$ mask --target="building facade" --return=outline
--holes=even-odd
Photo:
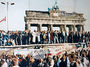
[[[68,28],[68,32],[71,31],[76,31],[83,32],[84,30],[84,24],[85,26],[84,21],[87,19],[84,18],[82,13],[78,13],[72,12],[74,13],[68,13],[64,11],[60,11],[59,8],[52,8],[54,9],[50,9],[47,11],[34,11],[30,10],[26,11],[26,16],[24,17],[25,19],[25,29],[27,30],[31,30],[31,26],[37,26],[37,30],[38,30],[42,31],[42,27],[45,26],[46,26],[49,31],[54,29],[52,28],[54,27],[59,27],[60,29],[60,31],[67,31],[67,27]]]

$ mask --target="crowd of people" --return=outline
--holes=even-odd
[[[4,54],[0,55],[0,67],[90,67],[90,50],[86,50],[82,49],[83,50],[78,50],[74,52],[69,53],[67,52],[66,51],[63,55],[59,55],[51,57],[50,55],[46,54],[45,54],[44,58],[37,58],[39,59],[35,58],[29,54],[25,57],[24,55],[10,55]]]
[[[29,31],[31,30],[19,31],[10,31],[6,32],[2,30],[0,30],[0,45],[19,45],[34,44],[45,44],[60,43],[76,43],[81,42],[85,43],[86,42],[90,42],[90,32],[75,32],[71,31],[71,32],[62,31],[62,32],[57,30],[53,31],[38,31],[34,30],[34,32]]]

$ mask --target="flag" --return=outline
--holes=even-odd
[[[0,19],[0,23],[4,21],[6,21],[6,17],[4,17],[1,21]]]

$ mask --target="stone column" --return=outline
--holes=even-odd
[[[48,23],[48,31],[50,31],[50,25]]]
[[[75,32],[75,25],[73,25],[73,32]]]
[[[72,21],[73,23],[73,32],[77,31],[75,29],[75,25],[76,21]]]
[[[53,24],[51,24],[51,31],[53,31]]]
[[[83,32],[84,30],[84,25],[81,25],[80,28],[80,32]]]
[[[63,29],[63,25],[60,25],[60,30],[62,33]]]
[[[82,25],[82,33],[84,30],[84,25]]]
[[[82,25],[79,26],[79,31],[82,32]]]
[[[66,31],[66,25],[62,26],[64,27],[64,31]]]
[[[40,32],[42,29],[42,24],[40,24],[39,29],[40,27]]]
[[[31,24],[27,24],[27,30],[31,30],[30,29]]]
[[[37,29],[39,31],[43,30],[42,29],[42,24],[38,24]]]

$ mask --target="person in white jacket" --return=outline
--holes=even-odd
[[[37,34],[35,29],[33,33],[32,32],[33,38],[33,43],[37,42],[36,41],[36,38]]]
[[[81,67],[88,67],[89,66],[89,62],[84,56],[83,59],[81,63]]]
[[[3,60],[1,60],[2,65],[0,66],[3,67],[8,67],[8,65],[6,61],[5,60],[4,58]]]
[[[50,67],[53,67],[54,65],[54,60],[52,59],[50,59]]]

